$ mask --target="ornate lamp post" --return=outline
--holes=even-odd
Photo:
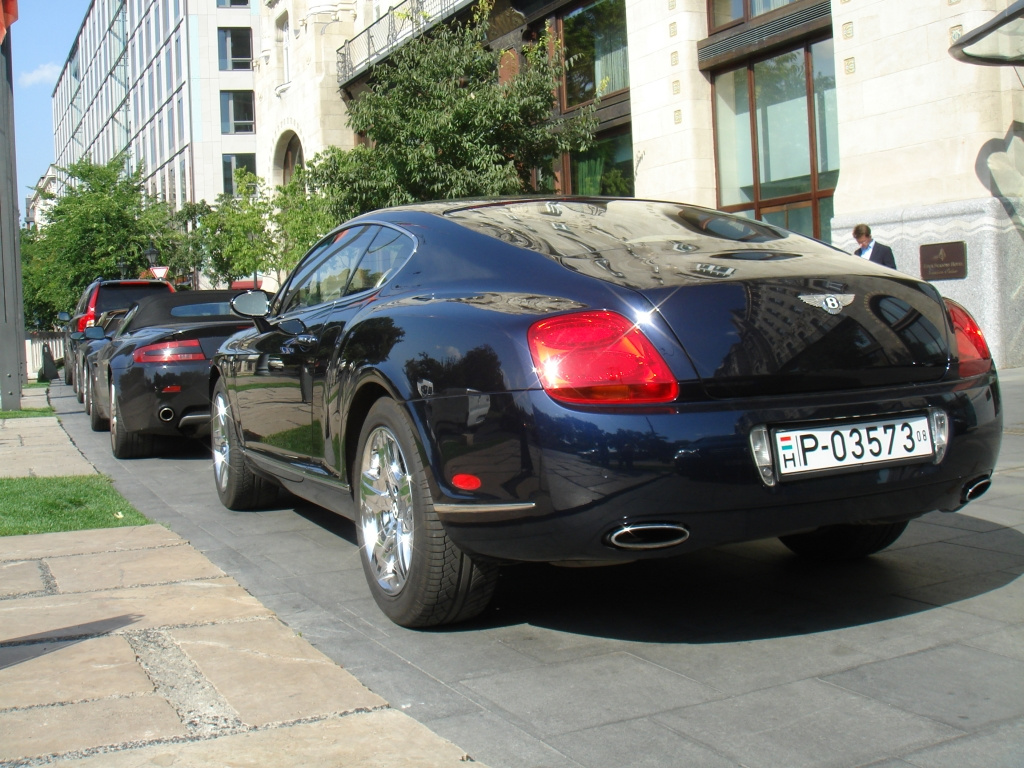
[[[157,266],[160,253],[151,240],[150,245],[143,253],[147,260],[150,268]]]

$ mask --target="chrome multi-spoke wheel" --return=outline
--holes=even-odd
[[[115,456],[117,455],[120,421],[117,407],[115,386],[112,380],[109,386],[109,399],[108,403],[109,419],[109,427],[112,450]]]
[[[217,391],[212,402],[211,443],[215,481],[218,493],[223,495],[227,489],[230,478],[230,471],[231,449],[228,420],[231,418],[226,396],[223,391]]]
[[[359,488],[359,524],[362,531],[362,545],[372,573],[381,589],[389,595],[396,595],[405,587],[411,566],[415,531],[410,475],[400,446],[394,434],[386,427],[378,426],[371,432],[363,450]]]
[[[497,567],[489,563],[478,563],[462,552],[450,538],[434,507],[427,468],[422,460],[414,425],[400,404],[386,397],[377,400],[365,416],[351,470],[356,508],[356,526],[361,562],[373,597],[384,613],[394,622],[405,627],[422,627],[462,621],[481,613],[489,601],[496,585]]]
[[[238,511],[251,510],[267,505],[277,498],[278,486],[272,481],[254,474],[248,465],[238,436],[239,432],[234,420],[226,387],[222,379],[217,381],[212,394],[211,441],[215,487],[222,504],[227,508]]]

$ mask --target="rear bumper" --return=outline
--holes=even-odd
[[[139,433],[170,436],[200,436],[209,433],[210,403],[208,395],[209,364],[205,362],[194,364],[177,364],[170,366],[134,367],[118,381],[122,422],[126,430]]]
[[[838,394],[706,402],[667,411],[600,413],[565,409],[537,391],[492,398],[492,409],[482,424],[457,428],[431,420],[431,407],[418,404],[413,411],[426,425],[437,488],[438,513],[452,539],[467,552],[506,561],[618,561],[670,556],[725,543],[778,536],[834,524],[907,520],[934,510],[954,511],[963,505],[964,487],[993,473],[1001,441],[1003,413],[995,374],[956,383]],[[919,411],[941,407],[950,421],[949,445],[943,462],[878,467],[783,482],[769,488],[761,481],[750,454],[749,435],[753,426],[852,420]],[[608,535],[624,524],[665,523],[688,531],[687,539],[668,548],[639,551],[617,549],[608,543]],[[447,481],[457,473],[475,474],[483,480],[481,490],[471,495],[454,491]]]

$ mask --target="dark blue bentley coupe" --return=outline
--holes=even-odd
[[[234,298],[234,310],[255,323],[222,345],[211,368],[212,440],[216,489],[227,508],[248,509],[266,504],[278,485],[354,520],[363,564],[373,597],[392,620],[407,627],[464,621],[486,609],[500,565],[520,561],[601,564],[680,555],[729,542],[778,537],[797,554],[826,559],[863,558],[895,542],[911,519],[934,510],[955,511],[988,489],[1000,446],[1002,409],[996,371],[981,330],[964,307],[943,298],[933,285],[764,223],[682,204],[628,199],[531,198],[421,204],[368,213],[340,226],[310,250],[274,298],[256,290]]]

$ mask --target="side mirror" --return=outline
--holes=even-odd
[[[57,317],[60,321],[65,323],[70,322],[71,316],[66,312],[63,311],[58,313]]]
[[[79,341],[86,337],[85,336],[84,332],[78,331],[73,331],[68,337],[73,341]]]
[[[83,333],[84,338],[91,340],[100,340],[106,337],[105,329],[99,326],[88,326]]]
[[[270,308],[270,296],[263,290],[251,290],[232,298],[230,304],[232,311],[241,316],[252,319],[264,318],[268,315]]]

